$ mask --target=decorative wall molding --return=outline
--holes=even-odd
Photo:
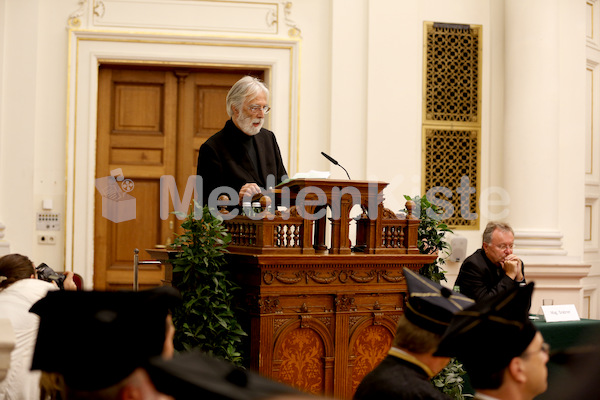
[[[600,8],[598,0],[586,0],[586,38],[588,47],[592,47],[596,49],[600,49],[600,37],[598,33],[600,18]]]
[[[596,122],[600,120],[600,103],[598,100],[598,94],[600,91],[600,80],[597,79],[600,75],[600,54],[596,51],[590,51],[586,63],[586,130],[585,139],[586,143],[585,166],[585,185],[600,186],[600,144],[599,135],[600,130]]]
[[[291,16],[293,3],[289,1],[259,1],[255,0],[237,1],[225,1],[203,0],[194,1],[172,0],[79,0],[77,9],[69,15],[67,23],[69,28],[86,29],[146,29],[154,31],[167,30],[201,32],[217,32],[276,35],[286,33],[290,38],[301,38],[301,30]],[[283,23],[288,27],[287,32],[279,28]]]
[[[549,255],[554,256],[566,256],[567,252],[562,247],[562,239],[563,235],[557,231],[535,231],[515,230],[514,235],[514,242],[516,249],[515,253],[519,255],[536,256],[545,256]]]
[[[295,22],[291,17],[291,12],[293,4],[290,0],[282,2],[284,12],[284,16],[286,25],[290,28],[288,31],[288,35],[291,37],[301,37],[301,30]]]
[[[87,8],[87,4],[88,0],[78,0],[78,8],[68,16],[67,24],[69,28],[80,28],[82,25],[82,17],[85,17],[85,13]]]

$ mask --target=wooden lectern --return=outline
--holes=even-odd
[[[388,183],[344,180],[300,179],[282,184],[277,188],[282,199],[288,194],[295,205],[283,213],[266,214],[259,221],[241,215],[224,222],[232,235],[229,258],[231,270],[242,288],[245,307],[249,310],[247,324],[250,328],[251,352],[251,367],[262,374],[312,393],[350,399],[362,378],[375,367],[387,353],[393,338],[397,321],[402,314],[407,292],[402,268],[417,270],[435,260],[436,255],[419,255],[417,240],[419,220],[412,215],[412,202],[407,203],[408,216],[400,217],[383,206],[382,191]],[[362,252],[353,252],[350,236],[350,210],[358,203],[364,212],[356,220],[356,237],[353,244]],[[332,215],[314,221],[303,217],[328,208]],[[305,212],[297,209],[303,201],[318,201],[322,202],[305,206]],[[328,220],[330,224],[330,246],[325,244]]]

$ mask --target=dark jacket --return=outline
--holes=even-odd
[[[275,178],[275,185],[281,183],[283,177],[287,175],[275,136],[272,132],[263,128],[259,133],[253,136],[248,136],[236,127],[231,118],[222,130],[213,135],[200,147],[198,156],[197,175],[201,175],[203,182],[203,204],[207,204],[210,193],[219,186],[225,186],[233,188],[237,193],[245,183],[256,183],[262,188],[267,189],[267,176],[271,173]],[[251,146],[255,147],[259,165],[255,166],[247,149]]]
[[[371,399],[375,400],[430,399],[448,400],[450,398],[434,387],[425,371],[419,366],[400,358],[388,355],[383,360],[375,369],[365,376],[359,385],[353,398],[355,400],[364,400]]]
[[[493,264],[485,254],[484,249],[480,249],[464,260],[454,286],[458,286],[460,293],[465,295],[477,301],[492,297],[498,294],[519,286],[521,282],[517,282],[507,276],[502,268]],[[522,269],[524,272],[524,264]]]

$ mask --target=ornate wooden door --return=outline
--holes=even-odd
[[[263,78],[264,71],[148,67],[116,65],[101,65],[99,73],[96,175],[94,257],[94,290],[116,290],[133,288],[133,256],[135,247],[140,250],[140,259],[149,259],[144,249],[170,244],[180,229],[178,219],[170,213],[174,209],[170,200],[168,218],[163,220],[160,214],[160,176],[173,176],[181,198],[184,192],[188,177],[195,174],[199,146],[209,137],[222,128],[228,118],[225,106],[225,98],[230,86],[247,73]],[[140,265],[139,278],[140,288],[160,285],[164,275],[164,267]]]

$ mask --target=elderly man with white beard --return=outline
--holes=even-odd
[[[209,197],[213,192],[212,201],[214,201],[229,188],[238,193],[240,205],[244,197],[250,199],[268,186],[274,186],[282,182],[287,176],[275,135],[263,127],[265,116],[270,110],[268,103],[270,90],[258,79],[250,76],[245,76],[233,85],[226,98],[227,113],[232,118],[227,121],[224,128],[209,138],[199,149],[197,175],[201,176],[203,185],[203,204],[209,204]],[[231,197],[231,190],[228,196]]]

